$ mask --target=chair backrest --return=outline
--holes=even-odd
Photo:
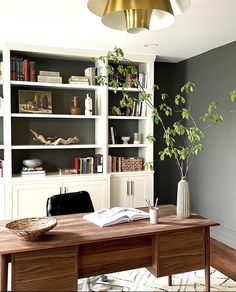
[[[47,216],[64,215],[68,214],[83,213],[90,212],[94,212],[94,208],[89,193],[86,191],[78,191],[80,192],[76,192],[61,194],[54,195],[48,198],[47,201],[46,208],[46,212]]]

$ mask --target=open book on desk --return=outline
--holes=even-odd
[[[118,224],[136,220],[145,219],[150,217],[149,213],[133,208],[129,208],[115,207],[111,209],[102,209],[98,211],[84,215],[84,217],[83,218],[93,223],[102,227]]]

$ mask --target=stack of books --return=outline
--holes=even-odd
[[[68,83],[70,84],[85,85],[89,85],[89,78],[85,76],[72,76],[68,79]]]
[[[60,72],[54,71],[39,71],[39,75],[37,77],[38,82],[53,83],[62,83],[62,77],[60,76]]]
[[[29,168],[31,167],[23,167],[21,172],[21,176],[24,177],[30,177],[41,176],[45,176],[46,174],[45,170],[41,167]]]

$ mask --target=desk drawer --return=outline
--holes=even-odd
[[[205,228],[194,228],[186,231],[173,232],[156,236],[153,237],[153,264],[149,269],[156,277],[169,275],[205,268]]]
[[[78,278],[98,275],[126,270],[148,266],[152,264],[152,236],[147,236],[145,237],[138,237],[102,242],[83,245],[79,245],[78,254]]]

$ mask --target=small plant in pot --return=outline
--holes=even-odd
[[[196,118],[192,115],[190,94],[194,91],[195,84],[189,81],[184,84],[180,89],[178,94],[171,98],[167,94],[160,91],[159,86],[153,83],[153,88],[157,93],[158,102],[156,107],[151,103],[152,95],[148,92],[142,86],[137,78],[138,74],[137,69],[130,60],[126,59],[123,52],[120,48],[115,48],[114,51],[110,52],[105,56],[98,58],[106,63],[107,75],[114,74],[114,67],[109,64],[116,64],[116,69],[119,73],[119,79],[114,79],[110,80],[107,76],[98,76],[97,79],[102,84],[106,83],[116,94],[118,87],[122,87],[122,98],[118,107],[112,107],[118,116],[122,114],[122,108],[133,107],[136,101],[144,102],[150,107],[153,120],[161,129],[161,135],[164,146],[158,154],[161,161],[170,158],[174,159],[177,165],[181,179],[178,184],[177,199],[177,216],[184,218],[188,218],[191,214],[191,206],[189,190],[189,184],[187,179],[189,170],[194,158],[204,149],[202,140],[208,129],[213,126],[224,121],[224,115],[219,112],[218,105],[213,99],[209,104],[205,112]],[[129,75],[129,81],[128,86],[137,87],[139,92],[138,101],[136,97],[132,97],[127,90],[127,85],[125,81]],[[236,90],[229,92],[229,99],[234,105],[236,100]],[[157,141],[153,135],[145,137],[151,142]],[[231,111],[235,111],[235,107]]]

